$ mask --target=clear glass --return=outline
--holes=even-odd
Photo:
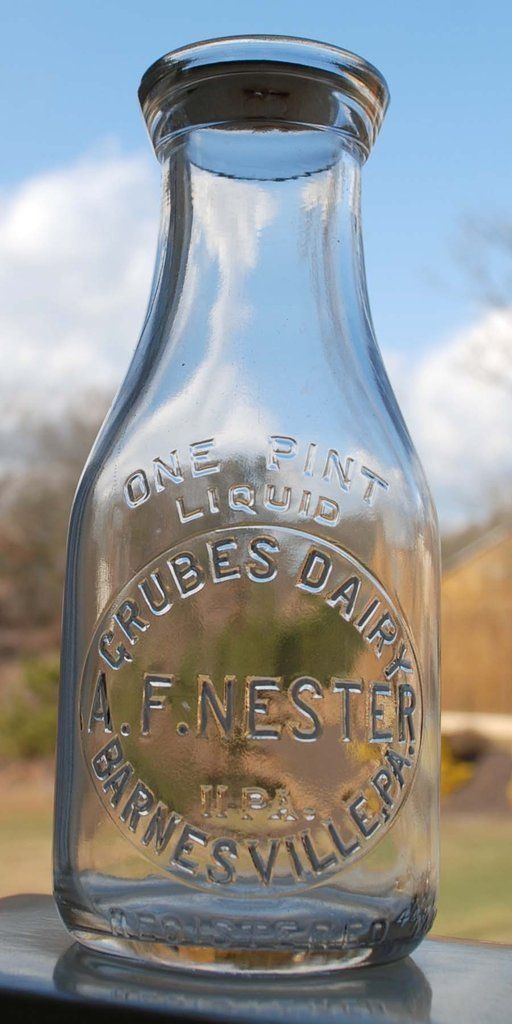
[[[438,806],[438,547],[436,518],[426,483],[383,367],[369,314],[360,231],[360,172],[388,103],[386,85],[374,68],[349,53],[306,41],[252,37],[199,44],[161,59],[144,77],[139,97],[163,171],[161,233],[148,314],[132,364],[96,442],[78,488],[71,519],[65,600],[55,828],[55,893],[63,921],[84,945],[159,963],[225,971],[313,971],[393,960],[410,952],[432,924],[437,876]]]

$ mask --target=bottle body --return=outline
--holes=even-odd
[[[88,464],[75,501],[70,532],[64,626],[55,853],[57,901],[66,924],[84,943],[154,961],[219,969],[305,970],[381,961],[409,953],[431,924],[437,871],[437,534],[428,491],[380,363],[364,297],[358,219],[359,154],[337,133],[316,130],[247,132],[198,127],[171,145],[165,157],[162,240],[150,311],[134,362]]]

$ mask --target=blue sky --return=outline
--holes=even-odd
[[[468,289],[458,273],[453,251],[462,219],[488,209],[497,213],[510,210],[512,152],[510,54],[512,43],[512,5],[502,2],[363,3],[264,1],[256,5],[230,0],[177,2],[90,0],[86,3],[20,1],[4,10],[2,59],[0,69],[3,154],[0,166],[0,186],[6,187],[25,177],[69,161],[107,138],[115,138],[124,152],[138,151],[147,145],[136,99],[137,82],[145,68],[163,52],[199,38],[247,32],[285,33],[323,39],[360,53],[375,63],[388,79],[392,100],[379,142],[364,172],[365,243],[374,319],[382,343],[403,349],[432,344],[471,320],[475,312]]]
[[[512,4],[505,2],[395,2],[335,3],[330,0],[262,0],[256,5],[231,0],[170,2],[90,0],[86,3],[26,0],[10,4],[3,0],[0,78],[0,354],[5,372],[4,392],[31,400],[32,364],[38,359],[47,397],[63,391],[61,380],[72,369],[76,377],[114,379],[128,360],[142,317],[154,252],[159,201],[158,172],[138,106],[136,90],[145,68],[163,53],[197,39],[229,34],[280,33],[319,39],[356,51],[377,65],[390,85],[391,104],[378,141],[363,173],[364,231],[371,303],[378,337],[395,387],[447,523],[485,514],[482,479],[491,493],[498,479],[512,479],[510,403],[466,372],[476,350],[490,352],[494,367],[511,358],[512,312],[485,311],[459,268],[455,254],[465,218],[488,216],[512,220],[512,140],[511,97]],[[475,471],[480,474],[480,494],[474,487]]]

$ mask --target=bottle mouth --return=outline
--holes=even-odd
[[[252,35],[222,38],[199,42],[168,53],[151,65],[142,78],[138,95],[151,138],[157,152],[167,140],[194,127],[262,129],[277,128],[328,128],[338,130],[351,137],[367,156],[376,137],[389,101],[389,91],[384,78],[374,66],[359,56],[331,45],[310,40],[281,36]]]

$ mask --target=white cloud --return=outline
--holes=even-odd
[[[113,389],[123,376],[143,321],[155,251],[159,200],[156,165],[149,155],[126,157],[111,152],[89,156],[69,166],[27,181],[0,201],[0,400],[2,404],[1,461],[12,451],[15,432],[29,411],[57,412],[89,386]],[[478,324],[406,366],[395,352],[387,353],[387,364],[409,427],[425,467],[444,522],[452,525],[487,513],[497,495],[504,495],[512,479],[512,312],[489,312]],[[273,211],[262,208],[257,214],[265,224]],[[218,314],[227,314],[221,303]]]
[[[0,201],[0,400],[3,406],[3,429],[33,407],[50,410],[71,400],[82,386],[111,386],[118,383],[137,339],[145,310],[156,243],[158,207],[158,185],[149,157],[124,157],[111,153],[89,156],[67,167],[31,179]]]
[[[490,311],[471,327],[426,354],[408,372],[391,355],[390,371],[407,423],[425,469],[444,524],[454,528],[468,520],[485,519],[497,502],[510,501],[512,488],[512,309]]]

